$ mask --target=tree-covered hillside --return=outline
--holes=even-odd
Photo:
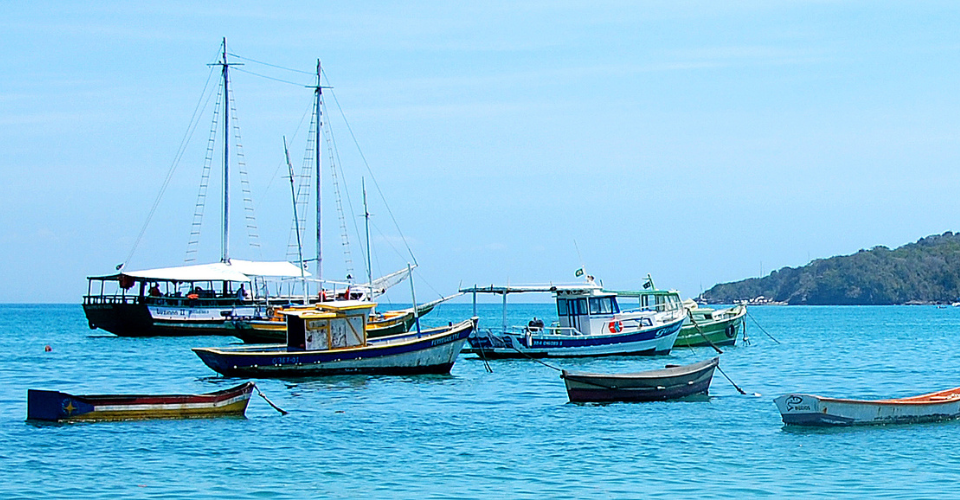
[[[705,301],[715,303],[731,303],[737,300],[749,300],[760,296],[790,304],[829,305],[877,305],[948,302],[957,300],[960,295],[960,233],[947,232],[941,235],[933,235],[895,249],[879,246],[850,255],[815,260],[805,266],[797,268],[786,267],[773,272],[769,276],[716,285],[702,294]]]

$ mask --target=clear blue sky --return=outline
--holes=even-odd
[[[877,245],[896,247],[927,235],[960,229],[960,5],[953,2],[370,2],[162,2],[0,2],[0,302],[79,302],[89,275],[108,273],[129,254],[184,136],[223,36],[235,55],[310,72],[319,59],[390,208],[419,262],[417,287],[420,300],[454,292],[460,284],[572,282],[581,263],[609,287],[634,288],[651,272],[659,285],[694,297],[702,288]],[[233,82],[265,260],[285,258],[291,208],[282,171],[282,135],[292,138],[294,163],[303,157],[303,131],[297,128],[311,100],[310,90],[237,71]],[[173,266],[183,263],[210,120],[205,115],[127,269]],[[377,273],[393,271],[406,261],[387,243],[398,241],[388,213],[374,202]],[[360,213],[358,177],[367,175],[346,128],[335,130],[354,213]],[[343,274],[336,217],[326,220],[326,275]],[[219,256],[216,201],[207,210],[202,249],[208,261]],[[247,63],[243,69],[306,85],[310,76]],[[246,250],[245,229],[234,225],[234,257],[261,258]],[[350,220],[354,268],[362,269],[361,251]]]

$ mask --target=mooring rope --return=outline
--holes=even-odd
[[[747,309],[747,316],[749,316],[761,331],[764,333],[775,342],[778,344],[782,344],[780,342],[765,330],[757,321]]]
[[[259,396],[263,398],[268,404],[283,415],[287,415],[288,412],[280,408],[268,399],[258,387],[254,386],[255,389]]]
[[[705,335],[700,327],[693,318],[692,311],[688,309],[689,318],[699,333],[710,345],[718,354],[723,354],[723,351],[718,347]],[[741,395],[746,395],[746,392],[735,383],[720,367],[718,362],[716,368]],[[688,344],[687,347],[693,351],[693,347]]]

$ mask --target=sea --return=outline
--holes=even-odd
[[[747,340],[725,348],[708,397],[672,402],[592,404],[570,404],[556,368],[601,372],[631,372],[699,361],[717,355],[711,348],[679,348],[665,356],[489,361],[462,354],[448,376],[355,376],[255,381],[266,397],[289,414],[283,416],[255,394],[243,418],[44,424],[25,421],[27,389],[47,389],[79,394],[210,392],[238,384],[242,380],[222,377],[206,367],[189,348],[237,343],[233,337],[121,338],[89,328],[80,305],[6,305],[0,306],[0,498],[291,499],[316,498],[764,498],[944,498],[960,496],[955,490],[960,474],[960,422],[821,429],[784,427],[772,399],[789,391],[858,399],[900,397],[960,386],[960,307],[914,306],[829,307],[751,306],[746,319]],[[550,304],[510,304],[507,323],[520,326],[533,318],[556,319]],[[462,320],[474,314],[471,303],[446,304],[422,319],[425,326]],[[500,304],[479,304],[480,328],[496,328],[505,321]]]

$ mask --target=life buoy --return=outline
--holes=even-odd
[[[608,324],[608,328],[611,334],[612,333],[620,333],[622,330],[622,323],[619,321],[613,321]]]
[[[730,324],[725,330],[725,335],[729,338],[734,338],[736,335],[736,327],[734,324]]]

